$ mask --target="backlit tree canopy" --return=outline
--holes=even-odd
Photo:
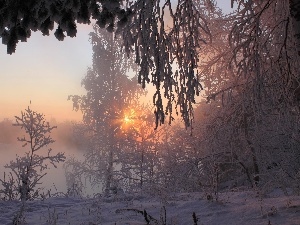
[[[93,66],[89,68],[86,75],[82,81],[82,84],[87,92],[84,96],[73,95],[69,97],[73,102],[75,110],[81,110],[83,114],[83,122],[89,136],[90,145],[89,150],[85,156],[88,161],[89,167],[98,169],[91,169],[92,171],[97,170],[95,177],[101,177],[104,181],[105,188],[108,192],[112,187],[115,177],[114,170],[115,164],[120,162],[123,144],[126,139],[126,135],[122,129],[126,122],[130,119],[127,114],[135,103],[139,96],[143,94],[143,90],[138,85],[135,78],[130,79],[127,75],[128,70],[135,66],[130,59],[128,59],[122,50],[120,38],[115,38],[113,34],[104,31],[95,26],[93,33],[90,33],[91,41],[93,48]]]
[[[7,45],[7,52],[11,54],[16,51],[16,46],[19,41],[26,41],[30,36],[32,31],[40,31],[45,35],[49,35],[49,30],[56,29],[54,34],[58,40],[64,40],[65,35],[72,37],[76,36],[76,23],[90,23],[91,18],[95,20],[97,25],[110,31],[114,30],[122,37],[127,54],[134,52],[134,58],[140,69],[137,81],[144,86],[151,81],[157,90],[153,98],[153,102],[156,107],[155,112],[158,123],[163,123],[167,114],[171,120],[174,101],[178,107],[178,112],[188,126],[190,122],[192,113],[192,105],[201,88],[198,78],[197,65],[199,61],[197,51],[200,45],[210,41],[209,28],[201,15],[207,10],[196,5],[197,1],[179,0],[176,4],[168,0],[163,1],[157,0],[153,1],[145,0],[131,1],[109,0],[52,0],[42,1],[32,0],[30,1],[0,1],[0,34],[3,44]],[[164,96],[167,100],[165,109],[162,100]]]
[[[89,24],[93,18],[100,28],[105,28],[109,31],[114,31],[123,38],[123,44],[128,57],[131,52],[139,68],[138,81],[143,87],[150,82],[155,86],[157,91],[153,97],[153,103],[156,107],[155,112],[157,123],[164,123],[166,115],[172,120],[173,109],[176,105],[176,113],[182,117],[187,127],[193,119],[193,104],[202,87],[199,81],[201,75],[197,69],[200,62],[199,50],[205,45],[211,41],[210,27],[204,18],[214,6],[214,0],[179,0],[175,1],[167,0],[137,0],[133,1],[125,0],[30,0],[26,1],[0,0],[0,34],[3,44],[7,45],[7,52],[11,54],[16,51],[16,46],[19,41],[26,41],[30,36],[32,31],[40,31],[45,35],[49,35],[49,30],[56,29],[54,34],[58,40],[64,40],[65,35],[72,37],[76,36],[76,23],[84,23]],[[234,32],[249,32],[242,29],[251,29],[252,25],[261,20],[262,7],[269,8],[269,6],[279,5],[283,1],[275,0],[262,1],[258,0],[232,0],[232,5],[237,2],[239,14],[243,14],[244,20],[233,21],[232,28]],[[299,0],[285,1],[288,10],[288,18],[292,18],[294,26],[295,35],[299,35],[300,6]],[[235,51],[243,50],[237,45]],[[165,106],[163,104],[163,98],[167,99]],[[248,10],[250,7],[259,11]],[[238,40],[232,36],[234,42]]]

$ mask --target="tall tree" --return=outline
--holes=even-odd
[[[121,150],[121,142],[125,137],[121,129],[124,122],[125,113],[131,104],[135,104],[134,99],[142,93],[137,85],[136,80],[127,78],[127,73],[133,65],[131,61],[126,56],[122,50],[120,39],[116,38],[113,34],[101,30],[95,26],[94,31],[91,35],[91,40],[93,48],[93,64],[92,68],[88,69],[86,76],[82,81],[82,84],[88,93],[83,96],[70,96],[69,98],[73,100],[75,110],[80,109],[83,113],[83,122],[86,125],[91,136],[92,144],[91,149],[86,155],[87,159],[92,167],[94,166],[98,167],[100,172],[96,175],[105,180],[105,187],[108,191],[112,188],[114,167],[118,161],[118,154]]]
[[[299,126],[298,116],[299,112],[299,56],[297,48],[298,40],[295,35],[295,25],[293,21],[296,17],[291,12],[291,6],[288,1],[268,0],[270,1],[237,1],[238,9],[236,13],[226,18],[229,33],[229,43],[224,42],[222,48],[215,39],[210,47],[208,44],[204,50],[212,55],[202,67],[204,86],[208,88],[208,101],[215,100],[214,105],[215,117],[211,122],[210,129],[207,129],[207,135],[212,136],[211,151],[218,146],[222,146],[221,151],[233,152],[232,159],[241,165],[250,179],[256,184],[260,181],[264,183],[272,177],[272,173],[281,173],[280,179],[285,179],[282,173],[294,180],[299,167],[299,155],[296,150],[298,137],[297,130]],[[287,163],[288,159],[294,162],[288,166]],[[216,36],[222,43],[222,36]],[[220,21],[220,26],[225,22]]]

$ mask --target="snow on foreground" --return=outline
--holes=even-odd
[[[157,198],[131,196],[127,195],[119,196],[113,196],[109,198],[91,198],[87,199],[58,197],[35,201],[27,202],[25,210],[25,224],[34,225],[54,224],[63,225],[92,225],[96,224],[111,225],[138,225],[147,224],[142,213],[145,209],[151,224],[164,224],[160,221],[165,221],[164,216],[164,206],[166,210],[166,224],[175,225],[182,225],[186,224],[193,225],[283,225],[300,225],[300,196],[285,196],[277,191],[268,197],[262,199],[253,191],[244,191],[242,192],[231,192],[221,193],[219,197],[219,202],[208,201],[203,193],[193,193],[175,194],[163,202]],[[13,218],[20,209],[21,203],[16,201],[0,201],[0,224],[5,225],[12,224]],[[194,223],[192,215],[194,211],[199,222]]]

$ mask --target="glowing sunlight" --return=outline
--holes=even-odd
[[[135,120],[136,116],[135,115],[135,110],[133,109],[130,110],[125,112],[123,118],[121,127],[126,130],[127,129],[131,126],[135,125]]]

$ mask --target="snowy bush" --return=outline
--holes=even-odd
[[[17,122],[13,125],[25,130],[25,134],[22,138],[18,137],[17,140],[22,143],[22,147],[29,146],[29,151],[23,156],[18,156],[4,167],[11,170],[8,176],[8,180],[4,179],[0,179],[1,184],[4,188],[0,191],[4,199],[9,200],[18,198],[23,201],[38,198],[40,188],[36,187],[40,184],[42,178],[47,174],[46,171],[48,168],[48,163],[52,164],[56,169],[56,164],[65,160],[64,153],[58,153],[52,156],[52,149],[49,147],[47,154],[36,154],[40,151],[55,141],[49,135],[55,127],[51,127],[48,122],[46,122],[43,115],[32,110],[28,107],[25,112],[21,112],[21,117],[15,117]]]
[[[81,180],[84,175],[85,168],[83,163],[77,160],[73,157],[71,157],[65,162],[63,168],[64,166],[66,180],[67,188],[67,196],[72,197],[82,197],[83,191],[84,187],[85,189],[84,182]]]

